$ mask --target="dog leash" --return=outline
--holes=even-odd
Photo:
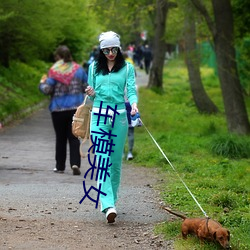
[[[191,196],[198,206],[205,216],[205,217],[209,218],[209,217],[203,209],[197,200],[188,187],[180,176],[175,168],[163,151],[150,132],[142,121],[140,117],[139,119],[143,125],[153,141],[160,151],[169,164],[176,173],[179,178]]]

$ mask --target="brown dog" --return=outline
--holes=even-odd
[[[170,213],[183,219],[184,220],[181,227],[182,235],[184,239],[187,239],[187,235],[189,234],[193,234],[195,235],[202,241],[206,240],[211,241],[215,241],[219,243],[224,249],[231,249],[229,242],[230,238],[230,233],[227,229],[222,227],[222,226],[219,222],[212,220],[209,218],[188,218],[185,216],[181,214],[174,212],[171,210],[165,207],[162,208],[164,209]]]

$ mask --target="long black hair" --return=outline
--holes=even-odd
[[[100,73],[104,75],[109,74],[109,71],[107,63],[107,59],[101,49],[98,57],[96,65],[96,70],[95,70],[98,75]],[[115,59],[115,64],[112,70],[112,72],[117,72],[126,65],[125,60],[120,50],[120,48],[118,48],[117,55]]]

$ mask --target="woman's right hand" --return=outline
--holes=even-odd
[[[88,86],[85,91],[88,96],[90,96],[94,97],[95,95],[95,90],[90,86]]]
[[[133,116],[138,112],[139,112],[137,107],[137,103],[133,103],[131,106],[131,115]]]

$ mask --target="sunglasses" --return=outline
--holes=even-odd
[[[106,48],[102,49],[103,54],[105,55],[109,55],[109,54],[111,50],[112,54],[117,54],[118,50],[118,47],[114,47],[110,49]]]

